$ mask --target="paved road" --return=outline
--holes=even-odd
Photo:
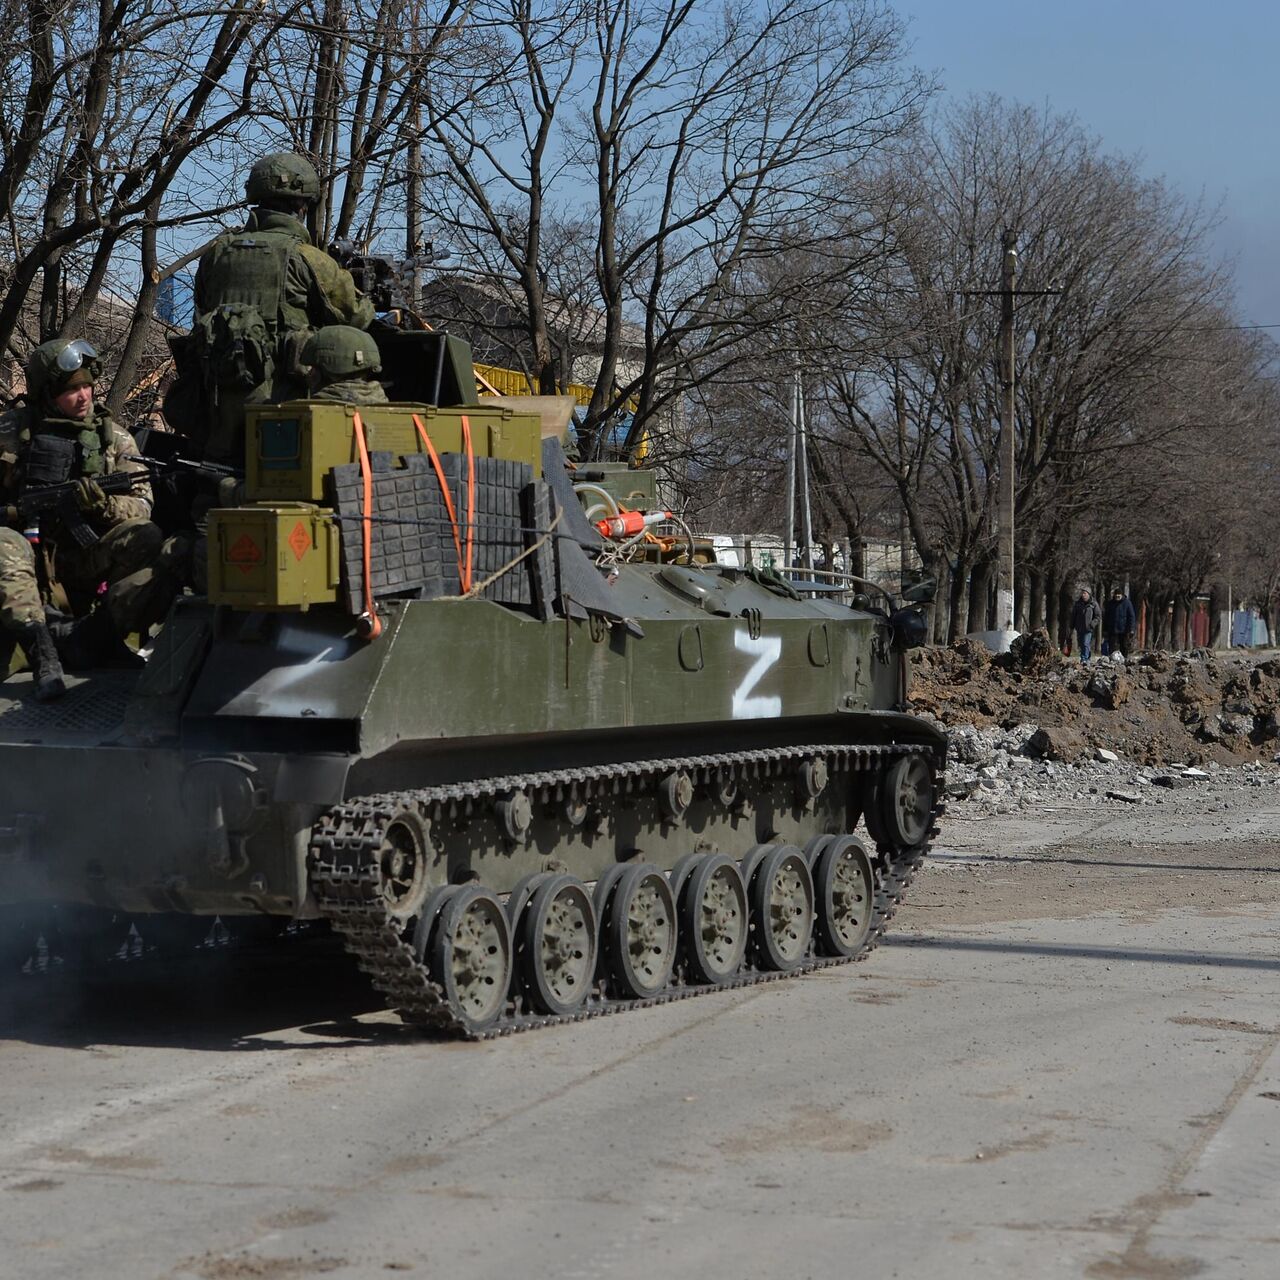
[[[1219,844],[1131,849],[1127,867],[1095,866],[1109,888],[1069,911],[1014,909],[1018,867],[959,851],[927,875],[891,942],[858,967],[476,1047],[416,1040],[377,1008],[341,962],[299,950],[265,967],[192,965],[80,996],[64,980],[25,984],[0,1002],[0,1273],[7,1277],[271,1277],[416,1275],[486,1277],[853,1277],[1272,1277],[1280,1273],[1280,895],[1272,850]],[[1084,860],[1064,844],[1035,864],[1036,901],[1079,881]],[[1240,878],[1230,903],[1188,896],[1226,873]]]

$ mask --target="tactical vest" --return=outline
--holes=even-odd
[[[284,342],[290,334],[309,329],[306,313],[286,300],[286,278],[290,254],[301,243],[297,237],[279,230],[241,231],[216,242],[202,271],[205,296],[217,300],[214,308],[198,318],[193,333],[199,354],[216,385],[248,390],[267,380],[282,360]]]
[[[62,484],[82,477],[102,474],[105,468],[105,453],[112,440],[111,420],[107,415],[95,412],[87,421],[47,418],[35,421],[24,429],[21,437],[25,446],[20,462],[23,486],[36,488]]]

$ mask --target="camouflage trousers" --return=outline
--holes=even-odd
[[[116,524],[90,548],[58,548],[54,555],[53,577],[77,615],[89,612],[102,584],[106,584],[105,603],[114,624],[122,635],[160,622],[180,589],[190,552],[190,543],[181,538],[165,539],[159,527],[147,520],[135,519]],[[18,530],[0,527],[0,626],[7,631],[45,619],[45,605],[52,603],[47,592],[42,592],[34,547]]]

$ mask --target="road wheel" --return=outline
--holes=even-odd
[[[742,965],[749,934],[749,919],[746,887],[737,864],[721,854],[710,854],[702,857],[692,869],[684,886],[680,901],[680,932],[690,977],[695,983],[722,984],[736,974]]]
[[[589,995],[596,960],[597,926],[591,897],[583,883],[569,875],[550,875],[536,888],[518,922],[516,959],[518,978],[530,1003],[542,1013],[556,1015],[572,1013]]]
[[[922,844],[929,835],[936,795],[932,771],[924,756],[914,754],[898,758],[885,772],[879,791],[879,813],[885,838],[898,848],[912,848]]]
[[[443,907],[431,944],[431,977],[443,987],[452,1011],[471,1030],[482,1030],[496,1021],[505,1006],[510,981],[512,961],[511,936],[506,914],[496,895],[478,885],[459,886]]]
[[[626,869],[610,896],[602,930],[609,973],[617,991],[624,996],[643,999],[658,994],[670,981],[675,961],[678,932],[675,904],[667,878],[652,864],[640,864]]]
[[[751,884],[750,896],[753,937],[757,960],[763,968],[788,973],[804,961],[810,943],[814,920],[814,885],[803,850],[793,846],[778,845],[762,860]]]
[[[840,836],[833,839],[819,855],[814,868],[814,889],[816,904],[816,928],[820,953],[828,956],[849,958],[857,954],[864,948],[871,929],[874,907],[874,874],[868,854],[860,841],[851,836]]]

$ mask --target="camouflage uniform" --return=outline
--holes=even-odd
[[[375,381],[350,379],[336,381],[311,392],[310,398],[325,401],[338,401],[356,404],[385,404],[390,402],[382,385]]]
[[[102,514],[89,518],[100,538],[92,547],[80,548],[58,526],[57,520],[45,521],[40,546],[48,592],[41,593],[34,546],[21,531],[0,527],[0,626],[8,628],[43,619],[45,603],[57,602],[78,614],[89,611],[102,583],[107,583],[106,604],[113,621],[122,635],[160,621],[177,589],[167,570],[178,571],[183,551],[180,540],[167,540],[150,520],[151,488],[144,480],[129,494],[108,495]],[[36,415],[29,409],[17,409],[0,416],[0,487],[7,503],[17,499],[22,459],[31,436],[47,429],[81,431],[87,423]],[[122,471],[146,475],[146,467],[127,459],[137,451],[132,438],[99,409],[89,421],[104,441],[99,475]]]
[[[125,494],[100,494],[84,517],[99,539],[86,549],[76,543],[57,514],[45,513],[38,528],[38,546],[20,529],[0,526],[0,640],[19,640],[31,661],[32,628],[45,633],[50,605],[94,621],[72,646],[80,665],[91,665],[96,649],[119,642],[119,636],[160,621],[180,587],[182,567],[188,548],[180,539],[165,540],[159,528],[148,519],[153,495],[145,478]],[[53,397],[72,384],[55,363],[60,353],[75,345],[59,339],[38,348],[28,365],[28,386],[33,404],[0,415],[0,506],[16,506],[24,487],[38,472],[41,483],[71,483],[122,472],[146,476],[146,467],[128,459],[137,451],[133,439],[91,402],[86,418],[59,417]],[[75,371],[76,385],[89,387],[100,368],[93,352],[87,369]],[[40,663],[49,671],[57,665],[51,652]],[[62,636],[69,637],[76,626],[63,623]]]
[[[312,243],[308,229],[293,213],[318,198],[319,184],[314,169],[301,156],[265,156],[252,169],[245,187],[250,198],[260,202],[241,230],[220,234],[201,257],[194,285],[196,362],[215,367],[183,370],[183,388],[166,399],[166,412],[176,426],[199,439],[207,458],[239,464],[243,462],[243,411],[246,404],[272,402],[306,395],[298,353],[312,330],[335,323],[365,328],[375,316],[372,304],[357,291],[352,275]],[[220,339],[218,324],[230,336]]]
[[[310,369],[310,399],[360,404],[384,404],[389,402],[384,389],[375,379],[381,368],[380,352],[372,336],[354,327],[342,325],[331,325],[319,330],[309,338],[302,351],[302,360]]]

